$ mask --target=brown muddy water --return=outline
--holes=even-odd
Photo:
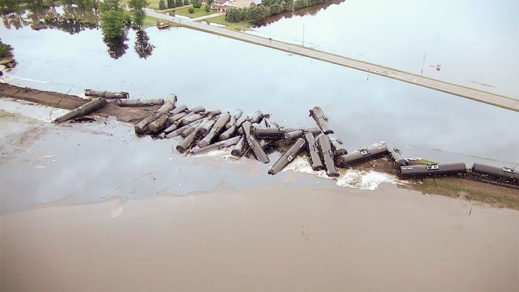
[[[2,290],[94,290],[127,291],[131,290],[224,291],[328,291],[332,290],[383,291],[517,291],[519,287],[519,211],[489,208],[450,198],[425,195],[385,185],[375,192],[331,187],[292,187],[282,184],[248,190],[220,190],[209,193],[194,193],[188,196],[159,196],[151,199],[123,201],[113,199],[101,203],[69,206],[58,203],[0,216],[0,273]]]
[[[53,125],[48,122],[64,112],[51,108],[24,104],[3,99],[0,105],[12,114],[1,112],[0,123],[0,290],[103,290],[107,291],[152,290],[242,291],[247,290],[279,291],[370,290],[469,290],[516,291],[519,287],[519,211],[493,208],[467,201],[429,195],[398,188],[389,182],[391,178],[361,174],[371,179],[365,184],[348,180],[352,173],[345,174],[336,182],[304,173],[309,167],[297,159],[286,171],[275,176],[267,175],[267,166],[250,159],[236,160],[222,152],[200,157],[181,156],[172,150],[176,140],[153,140],[148,137],[136,138],[132,126],[109,119],[88,123]]]

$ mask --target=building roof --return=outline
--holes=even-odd
[[[214,0],[213,3],[218,5],[222,5],[227,4],[225,3],[229,0]]]

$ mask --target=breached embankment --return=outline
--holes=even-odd
[[[377,181],[384,181],[384,175],[379,174],[387,174],[403,187],[414,189],[427,193],[439,194],[479,201],[491,204],[495,206],[519,209],[519,194],[517,190],[491,185],[476,181],[472,181],[455,177],[442,177],[410,180],[406,183],[397,180],[394,162],[385,155],[377,159],[358,164],[354,168],[340,169],[337,185],[366,189],[371,189],[374,185],[378,185]],[[72,109],[89,101],[76,96],[24,88],[0,83],[0,96],[9,97],[67,109]],[[155,113],[159,106],[141,107],[121,107],[115,102],[109,102],[107,106],[87,118],[95,118],[99,116],[113,116],[122,121],[137,124],[145,118]],[[300,172],[309,173],[307,166],[297,167],[299,164],[290,164],[288,169]],[[313,174],[319,175],[319,171],[312,170]]]

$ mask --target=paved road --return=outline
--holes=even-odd
[[[215,13],[213,14],[202,16],[196,18],[190,19],[193,21],[197,21],[209,18],[215,17],[224,14],[222,13]]]
[[[356,69],[410,83],[445,92],[467,98],[516,111],[519,111],[519,99],[512,98],[450,83],[421,76],[406,72],[400,71],[386,67],[332,54],[274,40],[264,38],[223,28],[169,16],[147,9],[146,11],[148,15],[161,19],[168,20],[185,26],[194,29],[244,41],[316,59],[347,67]]]

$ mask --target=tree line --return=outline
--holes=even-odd
[[[194,13],[194,9],[198,9],[202,7],[202,1],[200,0],[160,0],[159,3],[159,10],[162,10],[175,8],[184,6],[192,4],[193,12],[190,13]],[[208,13],[208,8],[210,11],[210,4],[214,1],[212,0],[207,0],[207,2],[205,6],[205,9]]]
[[[235,23],[237,22],[246,21],[252,23],[256,23],[259,21],[272,16],[286,12],[292,12],[296,10],[321,4],[327,3],[334,0],[262,0],[262,4],[255,7],[233,8],[227,10],[225,17],[226,21]]]
[[[159,3],[159,9],[161,10],[168,9],[185,6],[190,4],[189,0],[160,0]]]

